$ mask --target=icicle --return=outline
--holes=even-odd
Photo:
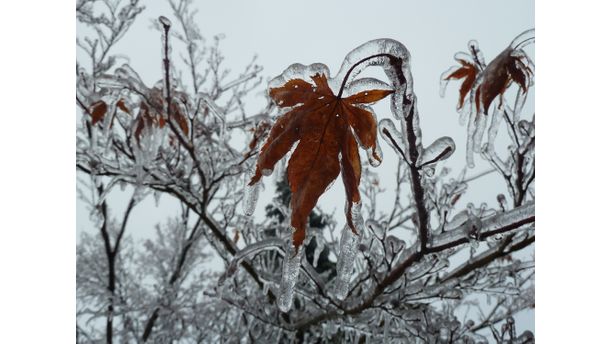
[[[361,206],[362,208],[361,202],[356,202],[358,203],[353,203],[351,209],[351,219],[355,228],[356,232],[359,234],[364,233],[365,229],[364,220],[361,213]]]
[[[252,216],[255,210],[258,199],[259,194],[261,185],[261,182],[258,182],[253,185],[246,185],[245,187],[243,205],[245,215]]]
[[[439,331],[438,340],[441,344],[444,344],[449,343],[450,339],[450,330],[446,327],[441,327]]]
[[[346,224],[342,232],[338,256],[337,272],[335,293],[337,298],[341,300],[344,300],[348,294],[350,280],[354,265],[354,262],[360,237],[352,232],[351,228]]]
[[[435,163],[446,159],[452,155],[455,149],[455,144],[452,138],[445,136],[446,137],[441,137],[434,141],[433,143],[423,150],[423,153],[419,157],[417,164],[421,166],[428,164]]]
[[[155,206],[158,207],[159,207],[160,200],[161,196],[161,192],[155,191],[154,190],[153,194],[155,202]]]
[[[315,247],[313,255],[313,267],[317,269],[319,259],[322,252],[324,248],[324,245],[323,240],[319,239],[317,235],[315,238]]]
[[[298,280],[301,262],[304,251],[304,245],[300,246],[297,252],[291,240],[287,240],[285,255],[283,262],[280,290],[280,294],[277,302],[279,309],[283,312],[287,312],[291,309],[293,301],[294,288]]]
[[[486,149],[482,149],[491,155],[495,150],[495,141],[501,120],[501,115],[499,110],[495,106],[491,114],[491,121],[488,132],[488,136],[487,140]]]
[[[476,130],[475,125],[475,121],[478,114],[474,111],[469,113],[467,138],[466,145],[466,159],[468,167],[471,168],[475,167],[474,158],[474,141],[473,137]]]
[[[472,149],[474,153],[481,153],[482,138],[483,140],[485,130],[487,125],[487,121],[489,116],[481,113],[476,116],[474,126],[474,130],[472,139],[473,141],[473,145]]]
[[[390,322],[390,318],[386,312],[384,313],[383,314],[384,323],[383,334],[383,343],[389,343],[389,334]]]
[[[512,112],[513,114],[513,120],[515,124],[518,120],[520,120],[520,116],[523,108],[526,102],[527,97],[529,88],[527,88],[527,91],[523,92],[522,88],[519,87],[517,90],[517,95],[516,95],[514,107]]]

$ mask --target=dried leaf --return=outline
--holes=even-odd
[[[129,110],[125,104],[125,103],[123,99],[120,99],[116,104],[118,108],[125,112],[129,114],[131,114],[130,110]]]
[[[292,242],[296,248],[302,245],[305,236],[308,217],[320,197],[341,172],[348,203],[346,211],[347,222],[352,231],[356,232],[351,215],[352,204],[361,201],[358,188],[361,175],[361,164],[358,151],[357,138],[364,149],[375,148],[377,134],[376,123],[373,114],[359,105],[379,101],[393,92],[388,90],[376,90],[364,91],[345,98],[338,98],[329,87],[325,75],[315,74],[311,78],[315,85],[301,79],[292,79],[280,87],[270,89],[269,95],[280,108],[293,107],[290,111],[278,118],[260,152],[255,174],[248,185],[252,185],[260,180],[263,174],[267,174],[281,158],[289,152],[295,143],[299,142],[288,163],[288,178],[292,194],[291,205],[292,213],[291,224],[295,230]]]
[[[476,109],[479,114],[481,108],[486,115],[490,106],[496,97],[503,96],[504,92],[513,82],[517,83],[524,93],[526,92],[533,72],[522,60],[524,54],[516,54],[516,50],[510,47],[501,52],[480,74],[481,80],[477,85],[476,83],[480,73],[475,61],[458,60],[462,66],[443,79],[447,80],[454,79],[458,80],[464,79],[460,89],[459,109],[464,106],[466,97],[473,90]]]
[[[90,111],[92,118],[92,125],[94,125],[99,122],[102,121],[108,109],[107,105],[104,101],[100,100],[95,102],[90,106]]]
[[[444,79],[446,80],[455,79],[459,80],[464,78],[464,80],[460,88],[460,94],[458,108],[462,108],[465,102],[466,98],[470,92],[475,82],[478,73],[478,69],[475,64],[464,60],[460,60],[461,67],[451,74]]]
[[[134,133],[137,143],[140,145],[141,138],[145,127],[149,128],[156,126],[162,129],[166,124],[165,114],[166,112],[162,90],[158,88],[154,88],[149,91],[148,103],[144,101],[140,103],[140,111],[135,120],[136,122],[136,127]],[[170,108],[170,115],[173,121],[177,124],[179,128],[185,135],[189,135],[189,124],[187,118],[176,101],[173,102]],[[149,105],[148,104],[152,105],[152,109]]]

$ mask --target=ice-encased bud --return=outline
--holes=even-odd
[[[405,154],[404,152],[405,148],[402,142],[404,142],[401,134],[396,128],[392,120],[388,119],[384,119],[379,122],[379,131],[384,140],[388,145],[392,147],[395,152],[402,158]]]
[[[337,299],[344,300],[348,294],[350,280],[354,265],[354,262],[360,237],[354,233],[350,227],[346,225],[342,232],[338,256],[337,272],[335,292]]]
[[[317,269],[319,259],[322,252],[324,248],[324,244],[323,240],[319,239],[316,235],[314,239],[315,241],[315,248],[313,254],[313,267]]]
[[[166,29],[171,27],[172,23],[171,22],[168,18],[164,16],[160,16],[158,19],[159,21]]]
[[[434,141],[433,143],[423,150],[423,153],[419,156],[419,160],[418,164],[422,166],[428,164],[432,164],[446,159],[452,155],[455,149],[455,144],[452,138],[445,136],[446,137],[441,137]]]
[[[297,252],[291,240],[289,240],[286,245],[285,256],[283,262],[281,282],[279,291],[280,293],[277,303],[279,309],[283,312],[288,312],[291,308],[293,300],[294,289],[298,279],[301,261],[304,251],[304,245],[300,246]]]

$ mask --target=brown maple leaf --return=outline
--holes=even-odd
[[[351,214],[352,204],[361,201],[358,188],[361,175],[361,164],[358,149],[357,138],[364,149],[375,148],[377,132],[375,119],[372,113],[359,105],[372,103],[382,99],[394,91],[376,90],[363,91],[348,97],[342,98],[334,94],[328,85],[326,75],[316,74],[310,77],[315,85],[301,79],[293,79],[286,82],[283,86],[270,89],[269,93],[274,102],[281,108],[292,107],[290,111],[278,118],[260,152],[255,173],[249,184],[253,185],[259,181],[263,175],[268,175],[273,169],[276,162],[289,152],[295,142],[299,142],[288,163],[288,179],[291,191],[291,224],[295,231],[293,235],[293,244],[296,249],[301,246],[305,237],[308,217],[320,197],[341,172],[347,199],[346,217],[348,226],[356,233]],[[374,157],[380,161],[380,157]]]
[[[464,79],[464,80],[460,88],[460,94],[459,99],[458,108],[462,108],[465,102],[465,99],[470,92],[476,80],[476,77],[479,71],[478,67],[474,63],[461,59],[459,61],[462,66],[444,78],[444,80],[458,79],[456,80]]]
[[[524,93],[529,85],[533,72],[523,60],[525,55],[511,47],[509,47],[500,54],[483,70],[479,67],[476,61],[468,61],[464,59],[458,59],[461,66],[443,78],[445,80],[463,80],[460,91],[458,108],[462,108],[469,93],[474,92],[474,98],[477,113],[479,113],[482,108],[486,116],[491,103],[498,96],[502,96],[512,82],[517,83]]]
[[[512,81],[516,82],[525,94],[529,83],[529,79],[533,73],[531,69],[523,62],[520,55],[518,56],[512,53],[516,50],[509,47],[500,54],[487,66],[483,72],[483,78],[476,92],[476,102],[477,112],[482,104],[485,115],[491,103],[497,96],[501,97]]]
[[[92,119],[92,125],[94,125],[99,122],[103,119],[108,109],[108,108],[107,104],[103,101],[102,100],[98,100],[91,105],[89,111],[91,115]]]
[[[143,133],[143,129],[146,127],[150,128],[156,126],[162,129],[166,124],[165,116],[166,110],[162,90],[158,88],[154,88],[149,91],[148,102],[142,101],[140,105],[140,110],[136,120],[136,125],[134,135],[139,146]],[[189,125],[186,117],[176,100],[173,100],[170,109],[170,115],[173,121],[175,121],[184,135],[188,135],[189,131]],[[153,106],[146,105],[148,104]]]

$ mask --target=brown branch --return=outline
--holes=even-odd
[[[337,318],[346,315],[353,315],[358,314],[372,306],[377,297],[381,295],[385,290],[403,276],[407,268],[420,261],[424,256],[459,246],[469,242],[467,238],[463,238],[448,242],[446,244],[428,248],[424,251],[417,250],[403,261],[395,266],[391,272],[379,283],[375,286],[362,303],[352,308],[345,309],[343,313],[321,313],[311,318],[295,324],[294,328],[297,330],[303,330],[322,321]],[[535,216],[527,216],[509,224],[485,232],[480,235],[480,241],[492,235],[508,232],[516,229],[526,224],[535,222]],[[504,213],[484,220],[482,225],[489,225],[494,226],[497,220],[502,219],[510,213]],[[512,247],[518,249],[528,246],[535,240],[535,236],[533,239],[529,239],[521,242]],[[461,227],[455,230],[463,230]]]

